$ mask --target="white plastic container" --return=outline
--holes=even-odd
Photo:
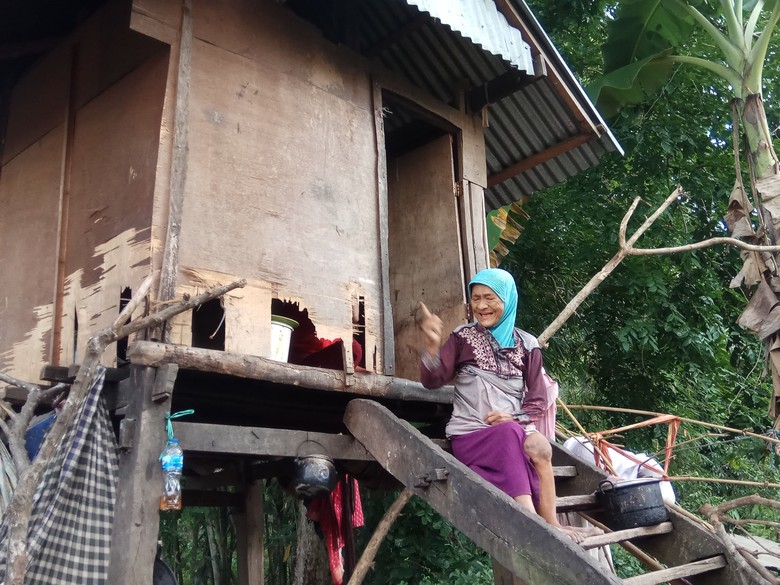
[[[292,319],[282,316],[276,315],[272,315],[271,332],[271,349],[270,358],[274,360],[286,362],[288,358],[292,331],[298,326],[298,322]]]

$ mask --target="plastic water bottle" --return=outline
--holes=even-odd
[[[183,467],[183,452],[180,446],[177,438],[169,438],[160,456],[164,479],[163,494],[160,501],[160,510],[180,510],[182,505],[181,498],[181,485],[180,481]]]

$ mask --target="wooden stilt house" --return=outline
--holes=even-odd
[[[356,461],[384,470],[425,498],[516,575],[531,583],[617,583],[582,551],[476,479],[405,421],[427,424],[434,439],[447,416],[451,393],[426,391],[417,382],[418,345],[414,309],[422,299],[451,327],[466,320],[466,282],[488,263],[485,213],[578,173],[620,148],[522,0],[69,0],[54,6],[33,1],[1,9],[0,63],[3,67],[0,187],[0,370],[31,382],[71,380],[90,333],[111,323],[146,275],[161,272],[150,310],[172,299],[245,277],[247,285],[174,321],[157,339],[137,337],[105,354],[121,452],[119,489],[109,574],[110,584],[150,584],[157,532],[161,474],[157,458],[165,437],[164,414],[192,407],[194,415],[174,425],[189,461],[184,504],[230,505],[243,510],[240,569],[242,583],[262,583],[262,481],[299,454],[304,442],[315,441],[346,470]],[[287,363],[271,359],[272,313],[298,320]],[[563,496],[591,490],[600,477],[595,469],[560,454],[556,458],[580,475],[558,489]],[[668,546],[676,564],[717,556],[716,544],[700,538],[693,550]],[[677,518],[674,532],[697,531]],[[230,493],[208,489],[221,483],[238,487]],[[505,513],[518,517],[506,530]]]

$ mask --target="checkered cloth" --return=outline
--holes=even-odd
[[[114,433],[101,394],[106,369],[101,367],[81,410],[45,471],[34,498],[28,541],[28,565],[25,585],[75,584],[84,585],[105,585],[107,578],[116,489],[117,465],[117,448]],[[0,580],[4,579],[8,540],[8,530],[5,518],[0,528]]]

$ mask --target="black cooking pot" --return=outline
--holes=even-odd
[[[301,498],[310,498],[328,493],[334,489],[338,480],[338,476],[333,459],[327,455],[319,454],[310,454],[295,458],[295,465],[293,477],[293,485],[296,495]]]
[[[668,514],[662,496],[659,479],[652,478],[616,481],[602,480],[596,493],[597,500],[603,509],[608,526],[614,530],[619,530],[637,527],[655,525],[668,520]]]

